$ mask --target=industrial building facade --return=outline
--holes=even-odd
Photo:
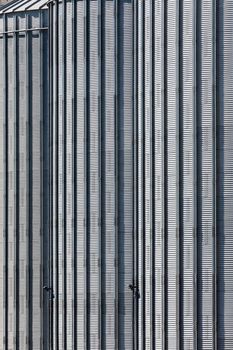
[[[233,350],[233,108],[232,99],[233,77],[233,2],[229,0],[85,0],[36,1],[18,0],[5,6],[0,12],[0,230],[0,350],[35,350],[40,349],[73,350]]]

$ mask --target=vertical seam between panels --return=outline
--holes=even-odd
[[[5,345],[5,349],[8,350],[8,270],[8,250],[7,252],[8,244],[8,155],[7,157],[8,151],[8,122],[7,118],[8,104],[7,100],[8,96],[8,90],[7,85],[8,77],[7,56],[8,58],[7,51],[7,35],[5,32],[4,37],[4,72],[5,70],[4,78],[5,94],[4,113],[5,117],[4,126],[5,127],[4,134],[5,138],[4,142],[5,164],[5,171],[4,188],[5,186],[4,195],[5,207],[4,220],[5,242],[4,246],[5,250],[4,257],[4,266],[5,264],[4,273],[5,282],[4,285],[4,290],[5,294],[4,299],[5,308],[4,317],[4,332],[5,342],[3,341]],[[4,31],[7,32],[6,17],[5,13],[3,18],[4,24]]]
[[[179,161],[179,220],[180,224],[179,231],[179,252],[180,250],[179,259],[179,345],[181,350],[183,350],[183,304],[182,300],[183,296],[183,223],[182,225],[183,219],[183,173],[182,169],[183,163],[183,150],[182,146],[183,134],[182,130],[183,110],[183,98],[182,100],[183,92],[183,83],[182,79],[183,75],[183,30],[183,0],[179,0],[179,156],[180,154]]]
[[[27,177],[27,232],[26,236],[27,242],[27,266],[26,270],[27,276],[27,294],[26,298],[27,308],[27,348],[30,349],[32,342],[32,312],[33,312],[31,303],[32,297],[32,265],[31,267],[32,259],[32,244],[31,246],[32,238],[32,194],[32,156],[33,152],[32,147],[33,147],[32,140],[32,115],[31,117],[32,109],[31,102],[29,98],[29,93],[31,86],[31,65],[32,61],[29,55],[29,46],[32,41],[32,37],[28,31],[26,33],[26,91],[26,104],[27,126]],[[26,14],[26,26],[28,30],[31,24],[29,20],[29,16]]]
[[[202,151],[199,145],[199,131],[198,131],[200,119],[202,118],[201,103],[201,72],[202,68],[201,45],[201,29],[202,31],[201,18],[202,14],[201,3],[197,2],[196,7],[196,41],[195,39],[197,49],[195,54],[196,62],[196,119],[196,125],[197,139],[195,159],[196,169],[196,174],[199,175],[199,155]],[[200,236],[202,229],[200,229],[201,225],[201,220],[199,221],[198,209],[199,207],[199,201],[202,202],[202,199],[199,200],[198,195],[196,197],[196,202],[197,222],[195,235],[196,239],[196,276],[194,276],[196,280],[196,296],[197,300],[196,309],[196,320],[195,324],[197,339],[197,347],[202,348],[202,337],[200,329],[201,325],[201,311],[198,305],[202,304],[202,295],[200,283],[201,283],[202,275],[199,279],[199,271],[201,276],[199,257],[202,262],[202,248],[199,254],[198,248],[202,238]],[[199,181],[199,177],[197,175],[196,179],[196,183],[197,193],[201,190],[201,181]],[[200,167],[200,171],[202,171],[202,164]],[[200,209],[202,205],[200,202]]]
[[[145,287],[145,124],[144,120],[145,114],[145,3],[143,0],[142,7],[142,79],[143,83],[142,94],[142,116],[141,120],[142,126],[141,124],[142,136],[142,175],[142,214],[142,232],[140,233],[142,238],[142,248],[141,246],[142,252],[142,277],[141,275],[142,281],[142,343],[141,345],[144,350],[146,345],[145,336],[146,331],[145,316],[145,308],[146,304],[145,299],[145,292],[146,294]]]
[[[56,167],[56,175],[57,173],[56,180],[56,224],[55,228],[56,236],[56,288],[57,300],[56,305],[56,309],[55,340],[55,350],[59,350],[59,293],[60,295],[59,286],[59,274],[58,267],[59,263],[58,244],[58,222],[59,218],[58,214],[59,210],[59,201],[58,197],[59,189],[59,152],[58,154],[59,148],[59,143],[60,141],[58,136],[59,134],[59,117],[58,113],[59,105],[59,88],[58,84],[59,68],[58,60],[59,38],[59,30],[58,23],[59,19],[58,16],[59,4],[55,1],[55,12],[52,6],[52,11],[55,15],[56,23],[55,21],[56,35],[56,50],[55,48],[56,53],[55,57],[56,67],[56,94],[55,109],[56,131],[56,163],[55,161]]]
[[[194,78],[193,76],[194,82],[193,96],[194,112],[194,125],[193,129],[194,145],[193,143],[194,149],[194,204],[193,208],[194,212],[194,233],[193,231],[194,237],[193,236],[194,244],[194,300],[194,349],[197,349],[197,98],[196,94],[197,86],[197,73],[196,75],[197,67],[197,50],[196,46],[197,34],[197,5],[196,0],[192,0],[194,1],[193,5],[194,27],[194,38],[193,42],[194,48],[193,47],[194,55]]]
[[[177,0],[176,5],[176,18],[178,18],[178,23],[176,23],[176,60],[178,60],[177,68],[176,81],[176,138],[177,136],[176,145],[176,169],[177,173],[176,188],[176,206],[178,213],[176,213],[176,225],[177,223],[176,232],[176,294],[177,292],[176,299],[176,350],[180,349],[180,334],[179,329],[180,319],[180,315],[179,311],[180,307],[180,263],[179,259],[180,253],[180,208],[179,204],[180,202],[180,99],[180,89],[179,91],[180,83],[180,56],[179,58],[180,40],[180,4],[179,0]]]
[[[43,266],[44,259],[43,261],[45,251],[44,246],[44,210],[43,212],[44,198],[43,199],[44,190],[43,192],[46,177],[44,171],[45,159],[44,154],[45,150],[44,143],[45,137],[44,132],[44,115],[43,102],[44,104],[43,95],[43,91],[42,87],[43,83],[43,71],[44,67],[43,60],[43,33],[41,31],[39,41],[40,48],[39,57],[39,62],[40,68],[39,81],[40,89],[39,87],[40,101],[40,127],[39,131],[40,145],[40,238],[41,242],[40,251],[40,269],[39,271],[40,287],[44,286],[44,282],[46,282],[46,276],[50,287],[50,254],[47,261],[48,265],[48,276],[43,269],[44,265]],[[39,326],[41,329],[40,345],[43,350],[43,340],[44,336],[43,327],[43,316],[44,298],[43,294],[40,297],[40,324]],[[43,25],[43,18],[40,12],[39,17],[40,29]],[[49,228],[48,234],[49,248],[49,254],[50,252],[50,226]],[[48,315],[49,321],[49,335],[48,340],[50,340],[50,311]],[[50,195],[50,177],[49,180],[49,209],[50,207],[50,198],[52,198]],[[49,165],[50,167],[50,143],[49,146]],[[49,130],[48,132],[50,138],[50,121],[48,126]],[[51,80],[49,79],[49,85]],[[41,289],[43,293],[44,289]]]
[[[155,19],[154,8],[155,10],[154,0],[150,0],[150,8],[151,12],[150,17],[150,29],[151,35],[150,52],[151,82],[150,96],[151,114],[151,139],[150,143],[151,143],[150,147],[151,161],[151,175],[150,173],[151,181],[151,221],[150,225],[151,225],[150,231],[151,239],[151,284],[150,288],[151,296],[151,341],[152,349],[156,348],[155,347],[155,339],[154,335],[155,323],[155,306],[153,302],[155,296],[154,289],[155,275],[155,271],[153,268],[155,261],[154,253],[155,249],[155,215],[154,217],[155,209],[155,160],[154,156],[155,142],[155,130],[154,125],[155,115],[154,111],[155,109],[154,96],[155,66],[155,43],[154,23]]]
[[[42,147],[42,154],[43,158],[42,163],[43,169],[42,174],[44,174],[42,181],[42,209],[45,198],[45,182],[47,179],[45,169],[46,171],[45,162],[45,143],[44,139],[45,127],[45,117],[48,113],[49,134],[50,139],[48,143],[49,147],[49,160],[48,164],[50,168],[48,171],[49,191],[49,195],[50,197],[48,202],[50,206],[48,212],[49,217],[48,232],[49,248],[46,252],[44,238],[46,234],[45,229],[47,230],[47,224],[45,227],[44,214],[44,209],[42,212],[43,217],[41,229],[42,243],[42,260],[44,265],[46,259],[49,265],[48,277],[49,287],[52,288],[50,295],[49,306],[43,299],[42,304],[48,307],[49,328],[48,345],[53,350],[53,305],[54,307],[53,298],[54,289],[53,282],[53,230],[54,226],[53,209],[53,170],[53,126],[53,101],[52,103],[53,95],[53,35],[51,28],[53,28],[53,4],[49,4],[49,21],[50,21],[48,34],[49,48],[49,108],[47,113],[45,113],[44,100],[44,95],[41,90],[41,97],[42,101],[41,106],[43,115],[42,120],[42,127],[41,134],[42,139],[41,143]],[[43,80],[44,64],[43,60],[44,56],[43,33],[41,33],[41,38],[40,42],[41,48],[41,68],[40,85],[43,85]],[[46,310],[42,311],[41,324],[42,334],[44,334],[44,329],[43,325],[47,315]],[[42,28],[43,20],[42,22],[43,17],[41,13],[40,21]],[[42,279],[43,285],[46,281],[43,275]],[[43,349],[43,343],[46,344],[43,340],[41,345]],[[42,265],[42,271],[46,270]]]
[[[90,339],[89,329],[90,325],[89,304],[90,303],[89,296],[89,235],[89,0],[85,0],[85,103],[86,101],[85,109],[85,174],[86,182],[85,187],[86,185],[85,192],[85,209],[86,213],[85,218],[86,233],[85,251],[86,278],[86,287],[85,285],[86,301],[86,350],[89,350],[90,344]]]
[[[168,14],[167,13],[169,4],[168,0],[164,0],[164,7],[163,12],[164,26],[163,28],[164,32],[164,38],[163,36],[164,44],[164,67],[163,74],[164,84],[163,89],[164,97],[163,106],[164,110],[163,121],[163,143],[164,141],[163,150],[163,219],[164,223],[163,238],[163,253],[164,275],[163,309],[164,315],[164,350],[168,350],[168,341],[167,337],[168,323],[168,309],[167,305],[168,291],[168,273],[167,258],[168,260],[167,243],[168,227],[167,216],[168,204],[167,206],[168,188],[168,165],[167,146],[168,148],[167,131],[168,126],[167,123],[167,118],[168,108],[167,104],[168,100],[167,91],[167,71],[168,67],[167,60],[167,50],[168,42],[167,44],[168,26],[167,22],[168,18]]]
[[[135,70],[135,58],[134,54],[135,40],[135,35],[132,35],[132,58],[133,56],[132,62],[133,66],[132,75],[132,91],[133,89],[132,96],[132,139],[133,157],[132,155],[133,161],[133,166],[132,179],[133,177],[132,185],[133,183],[132,190],[132,195],[133,209],[132,214],[133,212],[133,218],[132,223],[133,221],[132,240],[132,263],[133,261],[132,268],[132,277],[133,285],[136,286],[135,269],[135,236],[136,238],[135,229],[135,200],[136,196],[135,179],[135,128],[135,121],[134,117],[135,105],[134,99],[135,95],[135,88],[134,84],[135,76],[134,74]],[[133,298],[132,319],[132,344],[133,350],[135,350],[135,323],[136,319],[135,314],[136,305],[137,301]],[[133,1],[132,8],[132,27],[134,31],[135,29],[134,25],[135,23],[135,4]]]
[[[134,168],[133,177],[133,187],[134,185],[133,198],[134,207],[133,216],[133,253],[133,284],[138,290],[138,256],[137,252],[138,248],[138,214],[137,216],[138,210],[138,158],[137,154],[138,150],[137,123],[138,119],[137,108],[137,70],[138,66],[137,55],[138,50],[137,43],[138,38],[137,25],[137,4],[135,0],[133,2],[133,28],[134,32],[133,39],[133,134],[134,132],[133,141],[133,170]],[[133,350],[138,350],[138,298],[133,301],[134,305],[133,306]]]
[[[154,331],[155,321],[154,312],[155,310],[153,301],[154,299],[154,291],[153,284],[154,286],[155,273],[153,268],[154,264],[154,254],[153,256],[154,249],[155,225],[154,210],[155,206],[154,189],[154,179],[155,175],[154,168],[154,161],[153,152],[155,143],[154,136],[154,98],[153,100],[154,92],[154,73],[155,75],[154,66],[154,29],[153,25],[154,21],[154,0],[150,0],[150,185],[151,183],[150,200],[151,204],[150,211],[150,250],[151,248],[150,255],[150,320],[151,324],[150,329],[150,340],[152,349],[154,349],[155,345]]]
[[[219,209],[217,196],[219,188],[218,173],[218,169],[220,169],[219,164],[218,158],[219,140],[219,134],[217,130],[220,112],[220,94],[219,87],[220,89],[218,78],[220,75],[220,58],[219,56],[220,52],[219,48],[220,42],[220,15],[221,11],[220,6],[220,1],[215,0],[215,37],[216,41],[215,52],[215,76],[216,82],[215,80],[216,85],[215,92],[215,132],[215,230],[216,228],[215,235],[215,350],[218,350],[218,341],[219,343],[218,336],[219,329],[218,320],[218,262],[219,258],[218,251],[218,233],[219,235],[218,225]]]
[[[137,25],[138,21],[138,17],[137,8],[138,4],[136,0],[135,0],[133,10],[133,17],[134,39],[134,47],[133,51],[134,55],[134,65],[133,86],[134,90],[133,94],[134,98],[134,117],[133,121],[134,125],[134,138],[133,142],[134,148],[134,253],[134,285],[136,285],[137,289],[139,288],[138,283],[138,133],[137,135],[138,127],[138,91],[137,87],[138,79],[137,75],[138,67],[138,60],[137,56],[138,48],[138,27]],[[138,350],[138,330],[139,332],[138,323],[138,297],[135,302],[134,313],[134,337],[133,350]]]
[[[64,176],[63,193],[63,215],[64,225],[63,248],[63,254],[64,258],[63,263],[63,302],[64,300],[63,309],[63,337],[64,343],[63,345],[65,350],[67,349],[67,288],[66,277],[67,265],[66,267],[67,259],[67,253],[66,249],[67,245],[67,220],[66,213],[67,215],[66,205],[67,197],[66,193],[67,185],[67,173],[66,169],[67,163],[67,133],[66,110],[66,99],[67,95],[66,90],[66,68],[67,64],[66,59],[66,1],[63,1],[63,36],[62,40],[63,40],[62,46],[63,52],[63,73],[62,71],[63,79],[63,137],[63,172]]]
[[[101,203],[102,207],[101,212],[101,226],[102,230],[101,235],[101,262],[100,266],[101,272],[101,292],[100,296],[101,300],[101,342],[100,347],[105,349],[106,343],[106,298],[105,287],[106,279],[105,275],[106,255],[106,220],[105,216],[106,211],[105,202],[105,184],[106,180],[105,169],[105,159],[106,155],[105,144],[105,119],[106,115],[105,110],[105,58],[104,54],[105,50],[105,21],[105,12],[104,1],[101,0],[101,112],[100,110],[101,116],[100,126],[101,128],[101,139],[100,141],[102,146],[101,151],[101,194]]]
[[[217,176],[216,172],[217,158],[216,156],[217,152],[216,148],[217,144],[217,127],[216,123],[217,119],[217,81],[216,77],[217,69],[217,41],[216,43],[217,37],[217,0],[213,0],[213,12],[212,16],[213,24],[213,79],[214,83],[213,88],[213,116],[214,120],[213,125],[214,130],[213,131],[213,173],[214,177],[213,186],[213,213],[214,217],[213,222],[213,228],[214,232],[213,233],[214,237],[213,248],[214,259],[213,266],[213,307],[214,311],[213,316],[213,349],[216,350],[218,349],[217,338],[217,279],[217,273],[216,269],[217,259],[216,253],[217,239],[217,212],[216,214],[217,208],[216,209],[217,201],[217,197],[216,199],[217,189],[216,182]]]
[[[119,152],[118,147],[118,141],[119,137],[118,132],[118,122],[119,114],[118,116],[119,110],[118,101],[119,95],[118,97],[119,91],[118,78],[119,66],[118,68],[119,62],[119,46],[118,48],[119,43],[118,39],[119,33],[119,17],[118,19],[119,13],[119,0],[115,0],[115,279],[116,283],[115,306],[115,350],[119,349],[119,326],[118,328],[119,322],[119,282],[118,284],[119,276],[119,257],[118,253],[119,225],[119,210],[118,205],[119,197],[118,199],[119,191],[119,183],[118,160],[118,156]]]
[[[15,349],[18,350],[19,348],[19,209],[20,205],[19,198],[19,183],[20,171],[19,173],[20,166],[19,137],[19,132],[18,101],[18,63],[17,65],[18,60],[17,39],[18,37],[16,33],[14,37],[15,61],[15,67],[14,65],[15,73],[14,80],[15,86],[15,123],[16,133],[15,131],[16,139],[15,147],[16,157],[16,172],[15,176],[16,188],[16,202],[15,206],[16,210],[16,219],[15,242],[15,259],[16,263],[15,270],[15,277],[16,281],[15,288],[15,308],[16,312],[15,319]],[[15,17],[15,30],[17,30],[17,17]]]
[[[73,306],[73,316],[72,314],[73,322],[73,346],[74,350],[78,349],[77,348],[77,305],[77,260],[76,256],[77,246],[77,188],[77,128],[77,118],[76,113],[77,107],[77,43],[76,39],[77,27],[77,5],[76,1],[73,1],[72,12],[73,10],[72,42],[73,42],[72,49],[72,54],[73,56],[72,61],[73,83],[72,81],[73,91],[72,90],[73,96],[72,95],[73,104],[72,116],[73,126],[73,140],[72,144],[73,158],[73,168],[72,173],[73,179],[73,239],[72,237],[73,245]]]
[[[99,136],[98,134],[99,143],[98,148],[99,160],[98,167],[99,197],[99,216],[98,220],[99,232],[99,254],[98,258],[99,278],[99,296],[98,300],[99,326],[98,332],[99,336],[99,349],[102,349],[103,340],[102,335],[103,335],[102,326],[102,289],[103,291],[102,278],[103,252],[102,245],[103,231],[102,233],[103,227],[103,212],[102,203],[103,205],[102,181],[103,177],[102,176],[103,171],[102,162],[102,110],[103,106],[102,105],[103,91],[102,82],[103,84],[102,73],[103,69],[102,64],[103,55],[102,38],[103,38],[102,34],[103,30],[102,15],[102,0],[98,0],[98,85],[99,83],[98,90],[99,88],[98,97],[98,130]]]

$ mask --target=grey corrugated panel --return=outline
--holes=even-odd
[[[179,32],[179,3],[176,1],[166,3],[167,9],[167,59],[166,76],[167,80],[166,111],[166,125],[167,129],[166,144],[166,153],[167,159],[166,172],[167,180],[166,178],[167,222],[167,240],[166,244],[167,248],[166,266],[167,272],[166,285],[167,321],[166,328],[167,347],[172,350],[179,349],[179,288],[178,284],[179,264],[179,192],[177,189],[179,182],[179,120],[178,116],[179,112],[179,98],[178,94],[179,84],[179,52],[178,48]]]
[[[105,334],[105,339],[102,339],[103,348],[110,349],[115,349],[115,343],[113,340],[116,335],[116,323],[115,296],[117,294],[116,287],[115,258],[116,260],[115,243],[116,228],[115,225],[116,198],[115,183],[115,172],[116,168],[114,163],[115,149],[115,139],[111,136],[115,130],[114,108],[115,96],[115,69],[113,64],[115,55],[115,42],[114,30],[116,18],[114,16],[114,2],[105,2],[104,9],[102,14],[105,27],[104,36],[104,40],[102,44],[105,49],[102,59],[105,59],[105,68],[102,73],[106,72],[103,84],[105,88],[105,99],[102,106],[105,117],[102,124],[102,134],[104,138],[102,158],[107,160],[103,166],[103,173],[106,177],[102,187],[104,193],[102,205],[105,212],[105,217],[103,220],[105,234],[103,238],[104,246],[102,259],[106,261],[103,271],[102,284],[104,288],[105,298],[105,317],[102,317],[103,323],[102,334]]]
[[[14,174],[16,173],[15,160],[15,149],[16,151],[15,142],[16,141],[15,134],[16,130],[15,125],[15,120],[14,105],[15,97],[14,90],[15,92],[14,79],[14,43],[13,37],[8,39],[7,47],[8,63],[8,77],[9,81],[8,88],[8,112],[11,117],[8,121],[8,155],[7,153],[8,161],[8,198],[9,202],[7,210],[8,210],[8,226],[7,230],[8,242],[8,311],[8,344],[9,348],[13,348],[15,329],[15,321],[14,298],[14,289],[15,285],[14,280],[15,269],[14,265],[16,261],[15,258],[15,252],[14,247],[15,243],[15,239],[14,231],[16,226],[15,217],[16,219],[15,211],[16,207],[15,198],[15,178]],[[13,27],[14,22],[13,18],[9,18],[7,22],[8,26]]]
[[[145,348],[148,349],[152,347],[152,340],[150,328],[152,317],[152,308],[150,288],[152,272],[151,264],[152,250],[153,248],[151,240],[152,207],[153,203],[151,200],[152,176],[152,162],[151,151],[152,141],[151,137],[152,123],[152,113],[151,86],[152,88],[151,80],[152,71],[151,58],[152,54],[151,50],[152,38],[152,22],[150,19],[150,14],[152,9],[151,2],[146,2],[144,10],[145,14],[144,27],[144,35],[145,55],[144,60],[145,64],[144,79],[149,82],[145,87],[145,109],[144,113],[145,119],[144,127],[145,133],[144,149],[145,163],[145,209],[144,207],[145,223],[145,321],[146,325],[145,330]]]
[[[76,66],[76,75],[77,77],[75,81],[76,85],[76,111],[74,111],[74,118],[76,118],[75,139],[77,156],[75,173],[76,179],[76,195],[75,199],[76,203],[76,231],[77,229],[76,244],[77,257],[76,266],[77,271],[76,274],[76,283],[75,287],[77,300],[76,305],[77,310],[75,315],[76,319],[77,345],[77,349],[85,348],[85,270],[84,268],[85,264],[85,258],[84,254],[85,250],[85,236],[83,232],[85,225],[85,212],[84,207],[85,195],[84,191],[85,187],[85,176],[84,172],[85,168],[85,153],[84,148],[85,144],[84,121],[84,111],[85,107],[84,92],[85,88],[84,67],[84,58],[85,54],[84,49],[84,2],[81,1],[76,4],[76,23],[77,37],[76,46],[77,50],[76,59],[77,59]]]
[[[164,334],[164,321],[165,317],[164,308],[164,196],[163,192],[164,176],[164,166],[163,162],[164,152],[164,132],[163,128],[164,110],[164,23],[164,5],[162,1],[155,1],[154,16],[155,20],[154,29],[154,46],[158,53],[154,56],[155,64],[155,73],[156,79],[154,79],[154,95],[155,117],[154,126],[155,130],[154,143],[155,161],[154,159],[155,189],[155,252],[155,294],[155,328],[154,332],[155,336],[155,347],[163,349],[165,348]]]
[[[100,320],[99,305],[101,301],[101,297],[99,294],[99,270],[101,267],[100,263],[99,246],[101,237],[99,233],[99,225],[101,224],[99,215],[100,211],[99,205],[101,204],[100,197],[100,181],[101,173],[100,168],[101,164],[100,153],[100,145],[99,104],[98,106],[100,93],[99,88],[99,65],[98,59],[99,54],[98,46],[99,42],[98,33],[98,1],[91,1],[89,7],[89,29],[87,34],[89,38],[88,46],[89,44],[89,79],[88,83],[89,85],[89,107],[88,126],[89,128],[88,133],[89,145],[87,151],[89,174],[89,191],[88,195],[89,217],[89,230],[87,233],[89,236],[88,240],[89,266],[88,287],[90,295],[89,314],[89,326],[90,338],[89,343],[90,349],[100,349],[100,344],[99,342],[100,338],[98,333],[101,326],[99,323]]]
[[[0,147],[0,193],[1,199],[4,198],[4,100],[4,83],[3,79],[0,79],[0,138],[1,142]],[[3,292],[4,280],[4,258],[3,254],[4,250],[4,239],[3,235],[4,223],[4,201],[0,199],[0,233],[1,231],[0,238],[0,309],[4,311],[4,296]],[[0,320],[0,349],[3,350],[4,348],[3,342],[4,328],[4,316],[1,311]],[[3,77],[4,71],[4,61],[1,54],[0,65],[0,76]],[[0,52],[3,52],[3,44],[4,46],[3,40],[0,40]],[[0,19],[0,30],[3,30],[3,21],[4,20]]]
[[[55,316],[57,317],[57,324],[58,330],[56,336],[58,339],[58,348],[65,349],[64,342],[65,342],[66,330],[64,324],[65,317],[64,278],[65,278],[64,271],[64,257],[66,256],[64,244],[65,240],[64,211],[64,207],[65,203],[64,198],[64,192],[65,188],[64,183],[64,163],[65,153],[64,136],[65,132],[64,125],[65,120],[64,103],[65,98],[63,89],[64,83],[64,75],[63,70],[65,69],[64,64],[65,52],[64,54],[63,24],[64,26],[63,17],[63,11],[60,9],[58,17],[58,56],[58,72],[59,76],[58,83],[58,113],[57,117],[58,123],[58,168],[58,187],[57,191],[58,193],[57,197],[58,205],[57,203],[58,217],[58,233],[57,231],[58,239],[58,263],[57,261],[58,269],[58,290],[54,289],[57,296],[58,312]],[[59,4],[59,8],[63,5]]]
[[[132,1],[78,1],[69,3],[63,2],[50,4],[53,16],[54,41],[58,41],[58,47],[53,46],[54,80],[53,105],[58,104],[58,113],[54,112],[53,120],[58,120],[58,144],[54,141],[54,172],[60,187],[54,186],[54,211],[58,204],[59,213],[58,230],[54,222],[54,241],[59,243],[59,253],[57,258],[58,249],[54,250],[54,268],[58,263],[59,271],[54,280],[56,298],[54,312],[54,343],[58,342],[55,348],[68,350],[70,341],[76,349],[112,349],[123,348],[132,349],[132,307],[133,295],[128,286],[133,280],[133,149],[132,80],[133,76],[132,65],[133,61],[132,48]],[[72,184],[67,152],[68,148],[72,154]],[[70,238],[74,244],[72,258],[67,256]],[[71,57],[63,54],[65,48],[72,51]],[[66,192],[66,207],[70,211],[62,209]],[[72,310],[69,298],[73,294]],[[66,251],[65,264],[61,264]],[[67,195],[72,187],[72,196]],[[56,71],[57,57],[59,63]],[[63,242],[66,247],[63,251]],[[64,290],[64,279],[66,283]]]
[[[138,31],[140,34],[138,38],[138,65],[137,69],[138,79],[138,103],[137,107],[138,129],[138,139],[142,142],[139,142],[138,151],[138,167],[140,170],[143,165],[142,160],[143,162],[143,121],[142,117],[143,113],[143,93],[142,95],[143,81],[142,61],[143,59],[142,55],[143,49],[143,32],[142,9],[143,11],[142,1],[139,1],[138,6],[138,10],[139,18],[136,24],[138,27]],[[139,207],[137,215],[139,235],[138,236],[138,285],[140,289],[141,293],[141,297],[139,301],[138,317],[138,321],[139,327],[142,327],[141,331],[138,337],[139,346],[141,346],[143,339],[143,331],[144,331],[142,323],[144,316],[143,318],[141,303],[144,303],[143,274],[142,276],[143,266],[143,247],[142,242],[143,228],[143,194],[142,190],[143,182],[143,173],[139,170],[138,179],[138,197],[139,201],[142,205]]]
[[[217,150],[217,163],[218,167],[217,174],[217,202],[218,206],[217,217],[217,231],[218,285],[218,292],[217,296],[218,304],[218,346],[220,350],[233,347],[232,329],[233,311],[232,303],[233,299],[232,276],[232,231],[232,190],[233,186],[232,171],[233,164],[232,161],[232,143],[229,136],[232,129],[232,48],[232,34],[231,34],[233,19],[233,9],[231,1],[224,1],[224,3],[218,5],[218,26],[219,30],[218,37],[218,65],[217,76],[218,107],[217,130],[218,139]]]
[[[182,188],[182,227],[183,231],[182,244],[183,251],[182,258],[182,269],[183,289],[181,294],[182,320],[182,329],[183,333],[182,346],[186,349],[193,350],[196,348],[195,339],[196,326],[195,311],[195,250],[196,226],[195,217],[196,203],[195,192],[196,180],[195,176],[196,172],[195,165],[196,130],[195,99],[195,89],[196,83],[195,78],[196,62],[195,55],[196,53],[195,48],[196,34],[195,30],[196,26],[195,0],[191,1],[185,1],[183,4],[182,50],[182,119],[181,126],[182,134],[181,147],[182,151],[181,158],[182,178],[181,176]]]
[[[138,8],[138,16],[135,21],[138,31],[138,49],[135,53],[138,67],[137,74],[137,93],[138,147],[138,168],[136,173],[138,184],[138,238],[138,277],[141,296],[138,314],[138,331],[139,349],[151,349],[150,337],[155,349],[228,349],[232,347],[233,296],[232,269],[233,262],[232,253],[232,196],[233,186],[232,167],[233,163],[232,150],[232,31],[233,9],[230,1],[213,2],[209,1],[199,2],[191,0],[183,1],[157,1],[153,3],[154,11],[148,11],[151,1],[135,1]],[[152,241],[155,277],[151,284],[147,283],[151,257],[146,248],[149,231],[152,236]],[[151,134],[150,94],[151,78],[153,82],[152,99],[154,115],[154,129]],[[148,310],[148,304],[154,296],[154,308]],[[152,205],[154,213],[150,222],[148,213]],[[150,34],[154,39],[154,45],[149,46]],[[149,315],[154,322],[152,328],[148,321]],[[148,153],[150,141],[155,148]],[[154,172],[150,173],[150,161],[153,165]],[[154,31],[147,27],[154,23]],[[154,74],[147,75],[152,68]],[[152,54],[152,62],[147,63]]]
[[[17,30],[44,27],[48,26],[47,11],[33,11],[29,14],[22,12],[16,15],[10,12],[0,16],[1,27],[0,37],[1,47],[0,56],[5,68],[0,74],[2,103],[4,108],[2,112],[1,129],[5,136],[5,148],[1,148],[4,153],[5,161],[1,165],[1,181],[4,181],[4,190],[5,194],[1,201],[5,218],[1,217],[1,226],[6,225],[6,234],[3,238],[4,249],[7,254],[0,253],[1,261],[4,257],[5,273],[1,280],[4,290],[4,304],[1,303],[0,311],[3,322],[0,343],[5,343],[4,349],[22,348],[27,349],[45,348],[42,343],[43,329],[47,327],[47,296],[43,297],[43,284],[47,284],[47,268],[46,264],[48,256],[46,240],[44,235],[48,236],[48,203],[46,203],[44,194],[48,192],[48,165],[44,159],[48,159],[43,152],[48,146],[47,130],[48,126],[48,85],[46,64],[48,51],[47,33],[43,31],[30,32],[26,36],[25,32],[18,33]],[[8,35],[3,33],[11,31]],[[44,343],[46,347],[46,338]]]
[[[66,75],[66,109],[67,113],[66,124],[66,168],[67,172],[66,179],[66,213],[67,217],[66,228],[67,228],[66,235],[66,278],[67,300],[66,309],[67,317],[66,315],[67,333],[67,348],[71,349],[73,344],[72,339],[72,318],[68,315],[72,315],[73,301],[73,281],[72,274],[73,276],[72,267],[72,248],[73,226],[73,203],[72,199],[73,191],[73,152],[72,137],[73,133],[72,118],[72,86],[69,81],[72,81],[73,70],[72,72],[72,40],[69,39],[72,38],[72,21],[68,19],[72,18],[72,2],[67,3],[66,16],[67,19],[66,24]]]
[[[214,209],[215,204],[214,199],[214,152],[214,139],[215,117],[213,88],[214,47],[212,40],[214,31],[215,24],[213,20],[214,12],[214,7],[212,1],[205,1],[202,5],[197,8],[200,17],[199,24],[201,29],[199,37],[200,46],[200,50],[197,57],[200,64],[197,74],[197,78],[200,83],[200,88],[197,97],[200,102],[197,110],[198,118],[197,122],[198,142],[197,164],[199,176],[198,179],[198,220],[200,217],[198,229],[198,278],[199,282],[198,287],[198,346],[202,349],[214,349],[214,315],[215,311],[213,307],[215,295],[215,290],[213,289],[214,281],[214,236],[213,227],[215,226]]]

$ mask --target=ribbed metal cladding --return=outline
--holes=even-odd
[[[47,348],[47,335],[48,321],[47,295],[43,295],[43,284],[48,283],[48,256],[47,252],[48,242],[48,153],[48,120],[48,21],[47,11],[36,9],[36,4],[33,0],[34,11],[23,12],[16,9],[25,1],[18,1],[16,6],[10,5],[0,12],[0,161],[0,350],[24,349],[37,350]],[[27,1],[28,9],[31,2]]]
[[[138,190],[137,214],[138,240],[136,247],[136,270],[141,297],[138,302],[138,315],[136,344],[138,349],[175,350],[225,350],[233,348],[233,216],[233,157],[233,107],[232,103],[233,73],[232,57],[233,47],[233,1],[157,0],[136,0],[135,11],[135,91],[137,131],[137,152],[138,162],[136,183]]]
[[[53,348],[58,350],[79,349],[107,350],[114,349],[133,349],[133,295],[128,286],[133,283],[133,111],[133,6],[131,0],[109,0],[103,1],[60,1],[50,2],[52,38],[51,42],[52,56],[51,62],[53,83],[51,94],[52,99],[53,147],[53,277],[53,287],[55,294],[53,313]]]

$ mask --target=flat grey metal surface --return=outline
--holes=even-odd
[[[49,130],[48,107],[48,35],[46,30],[24,31],[18,33],[21,29],[44,28],[48,26],[48,18],[47,11],[37,11],[1,14],[0,19],[0,135],[1,142],[0,151],[0,296],[0,349],[26,349],[30,350],[47,349],[48,309],[48,296],[43,293],[43,285],[48,283],[48,188],[48,151],[49,141],[48,134]]]
[[[138,240],[136,256],[137,276],[141,297],[138,304],[138,322],[136,343],[139,349],[227,350],[233,348],[233,308],[232,199],[233,177],[232,139],[233,125],[232,91],[233,75],[232,56],[233,38],[232,34],[233,14],[233,5],[231,1],[168,1],[136,0],[135,39],[138,48],[135,50],[136,74],[135,84],[137,111],[136,119],[138,124],[137,135],[138,165],[137,174],[138,194]]]
[[[51,26],[53,35],[51,45],[53,52],[51,64],[53,79],[52,93],[53,141],[53,286],[56,297],[54,301],[53,334],[54,349],[102,349],[133,349],[133,293],[127,286],[133,282],[133,51],[133,21],[132,1],[65,1],[50,3],[52,18]]]

